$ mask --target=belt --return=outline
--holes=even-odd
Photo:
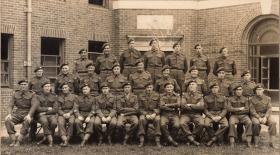
[[[78,73],[88,73],[88,71],[78,71]]]

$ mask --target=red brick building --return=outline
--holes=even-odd
[[[130,38],[136,39],[136,48],[144,52],[149,49],[148,43],[151,38],[159,38],[161,49],[167,53],[172,52],[172,43],[181,41],[185,53],[189,60],[194,52],[193,46],[197,43],[201,43],[204,48],[204,52],[212,59],[217,57],[219,49],[223,46],[228,47],[231,57],[237,62],[238,72],[236,79],[240,78],[240,73],[246,69],[251,69],[255,82],[262,82],[266,86],[268,94],[277,102],[275,106],[279,106],[279,34],[279,0],[27,0],[23,1],[13,0],[1,0],[1,105],[1,116],[6,116],[6,106],[9,101],[12,89],[16,88],[16,83],[19,79],[32,76],[34,68],[41,65],[45,68],[47,75],[53,78],[58,74],[58,66],[65,61],[70,63],[78,57],[78,50],[82,48],[89,48],[90,58],[95,59],[97,55],[101,53],[100,48],[104,42],[111,42],[114,53],[118,56],[127,46],[126,41]]]

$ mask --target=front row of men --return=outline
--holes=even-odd
[[[234,96],[227,98],[219,93],[219,84],[214,82],[209,84],[210,94],[204,97],[197,89],[197,82],[193,80],[188,82],[187,86],[189,91],[181,96],[175,92],[173,83],[167,83],[164,85],[165,91],[163,94],[159,94],[154,91],[153,84],[149,83],[145,85],[145,91],[138,96],[133,93],[131,83],[125,83],[123,86],[124,93],[117,96],[111,94],[110,89],[107,83],[102,83],[100,88],[102,93],[97,97],[93,97],[90,92],[90,88],[86,83],[80,87],[82,93],[78,96],[72,93],[68,83],[61,84],[61,88],[62,93],[57,96],[51,92],[51,85],[48,81],[42,84],[42,93],[38,95],[35,94],[28,89],[28,81],[22,80],[18,82],[20,89],[13,94],[12,100],[8,110],[9,114],[5,119],[6,128],[12,142],[10,146],[19,146],[28,132],[31,121],[36,120],[43,126],[44,138],[38,144],[48,141],[49,146],[53,146],[53,138],[56,127],[62,140],[61,146],[67,146],[70,139],[73,134],[74,126],[77,130],[77,134],[82,138],[81,147],[86,144],[93,132],[97,132],[98,144],[102,144],[105,138],[112,144],[111,140],[114,133],[120,133],[124,131],[124,139],[123,143],[125,146],[134,133],[138,134],[140,141],[139,147],[143,147],[148,128],[153,124],[155,139],[157,147],[161,147],[160,138],[164,138],[166,141],[174,146],[179,146],[173,137],[180,129],[189,142],[196,146],[200,146],[200,141],[199,137],[206,128],[209,139],[205,145],[210,146],[215,142],[229,129],[228,135],[231,147],[234,147],[235,140],[237,132],[235,125],[240,123],[245,125],[245,132],[247,139],[247,146],[251,147],[252,136],[255,147],[258,146],[261,124],[269,126],[270,140],[270,147],[276,147],[273,143],[276,132],[276,124],[271,118],[271,98],[263,94],[264,88],[260,83],[254,89],[255,95],[250,99],[242,95],[242,85],[233,86]],[[14,125],[21,123],[23,124],[18,137],[16,139]],[[190,124],[193,124],[193,130],[190,129]]]

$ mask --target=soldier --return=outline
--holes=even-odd
[[[28,89],[28,81],[26,80],[20,80],[18,83],[20,87],[20,89],[13,94],[12,97],[11,101],[8,107],[8,114],[5,119],[5,125],[10,138],[12,142],[11,142],[10,146],[19,146],[20,144],[28,133],[29,128],[33,115],[36,110],[38,106],[33,92],[29,90]],[[16,139],[14,125],[18,124],[22,122],[22,127],[20,131],[20,133],[17,140]]]
[[[173,139],[170,134],[168,125],[171,123],[173,129],[172,129],[174,133],[178,133],[176,132],[178,131],[180,126],[179,121],[179,112],[178,110],[180,106],[180,95],[174,92],[174,85],[171,83],[166,83],[165,86],[165,93],[160,97],[160,101],[161,119],[161,130],[163,135],[173,146],[177,147],[178,145],[179,144],[175,141]]]
[[[261,128],[261,124],[268,126],[269,133],[270,137],[270,146],[273,148],[277,148],[274,144],[275,139],[276,141],[276,122],[272,119],[271,115],[272,111],[271,98],[265,95],[264,94],[264,88],[262,84],[257,84],[254,90],[255,91],[255,95],[251,98],[250,103],[250,108],[251,118],[253,125],[253,133],[255,145],[255,147],[258,147],[259,141],[259,136]]]
[[[254,89],[256,85],[256,83],[255,82],[251,80],[251,75],[250,71],[246,70],[247,71],[244,71],[241,75],[242,80],[240,82],[242,86],[243,90],[243,96],[248,97],[248,98],[253,96],[254,94]]]
[[[236,124],[241,123],[245,125],[246,131],[246,136],[247,146],[250,147],[251,147],[252,132],[252,123],[249,117],[249,102],[248,98],[244,97],[242,94],[243,90],[241,85],[238,84],[233,87],[234,95],[228,99],[228,110],[231,114],[229,121],[229,130],[230,146],[233,147],[234,147],[235,139],[237,132],[235,126]]]
[[[152,83],[148,83],[145,87],[146,89],[144,93],[139,96],[139,107],[140,111],[139,126],[139,132],[140,142],[139,147],[143,147],[144,143],[144,136],[146,135],[147,125],[150,123],[152,123],[155,129],[155,139],[157,147],[160,148],[162,147],[160,143],[160,138],[161,134],[160,127],[160,104],[159,106],[160,100],[160,95],[154,91],[153,90],[154,88]]]
[[[176,79],[181,89],[182,89],[181,87],[184,81],[184,76],[188,69],[188,65],[186,57],[182,52],[181,49],[181,44],[177,42],[178,43],[174,43],[173,47],[174,51],[172,54],[166,57],[166,65],[169,65],[170,67],[170,73],[172,78]]]
[[[95,73],[95,66],[91,63],[86,66],[88,72],[86,76],[85,77],[81,79],[80,85],[88,84],[89,88],[90,86],[91,95],[95,97],[98,96],[99,92],[99,86],[101,82],[101,79],[99,75]]]
[[[158,43],[158,40],[154,39],[152,39],[149,44],[151,46],[151,50],[146,52],[144,56],[144,59],[145,69],[151,74],[152,78],[154,84],[157,78],[158,80],[162,74],[160,72],[165,63],[165,56],[164,52],[160,51]]]
[[[208,76],[210,72],[211,67],[210,66],[210,62],[207,56],[205,54],[204,56],[203,50],[203,46],[202,48],[201,44],[196,44],[194,47],[195,51],[196,49],[196,53],[194,57],[195,58],[192,58],[190,62],[190,66],[196,66],[198,68],[199,74],[198,76],[202,79],[205,80],[206,83],[208,83]]]
[[[142,57],[141,53],[137,50],[134,48],[135,40],[133,39],[129,39],[128,42],[128,49],[123,52],[120,56],[120,65],[122,73],[124,76],[129,77],[129,75],[133,74],[137,68],[136,64]]]
[[[55,94],[51,92],[51,85],[49,81],[46,81],[46,82],[42,84],[43,92],[39,95],[36,97],[37,101],[39,104],[39,106],[37,110],[38,114],[38,121],[42,126],[44,134],[44,138],[41,141],[36,144],[40,145],[41,144],[47,139],[49,143],[49,146],[52,147],[53,145],[53,138],[55,131],[56,126],[57,128],[57,117],[58,107],[57,98]]]
[[[57,77],[56,79],[55,86],[55,93],[59,95],[62,91],[60,88],[62,88],[62,84],[67,83],[68,83],[69,88],[70,86],[70,91],[77,94],[79,93],[79,78],[75,75],[70,73],[69,69],[69,65],[67,63],[63,63],[65,64],[62,64],[60,68],[61,72]]]
[[[189,71],[190,75],[190,77],[185,79],[184,83],[182,87],[182,92],[184,93],[188,91],[188,89],[187,85],[189,82],[190,81],[196,81],[198,86],[197,89],[197,91],[203,94],[204,96],[208,94],[208,89],[206,84],[204,80],[198,77],[199,72],[197,67],[196,66],[192,66]]]
[[[123,92],[123,85],[128,81],[126,76],[125,78],[125,76],[121,74],[120,69],[120,65],[117,63],[116,65],[115,63],[112,69],[113,75],[112,75],[108,77],[107,77],[106,81],[111,89],[110,89],[112,94],[115,95],[121,95]]]
[[[232,82],[225,77],[226,75],[224,67],[220,67],[216,70],[216,74],[214,75],[218,76],[214,79],[210,81],[213,82],[214,82],[218,83],[219,87],[219,93],[223,95],[224,96],[228,97],[232,94],[231,90],[231,86]]]
[[[70,92],[70,88],[68,83],[63,83],[65,84],[61,84],[61,88],[62,92],[58,97],[58,127],[59,133],[63,142],[59,145],[64,146],[68,146],[68,143],[73,134],[73,129],[75,120],[75,116],[73,115],[74,111],[74,105],[77,104],[77,96],[73,94]]]
[[[42,84],[46,82],[50,82],[50,80],[46,77],[45,77],[43,73],[44,73],[44,71],[42,67],[37,67],[34,71],[35,75],[31,80],[29,84],[29,90],[31,90],[37,94],[40,94],[42,91]]]
[[[227,56],[229,56],[228,51],[229,50],[225,47],[222,47],[219,52],[221,54],[220,58],[219,56],[215,62],[213,70],[213,74],[217,76],[217,69],[220,67],[224,67],[226,79],[230,80],[231,81],[233,80],[233,76],[236,75],[237,71],[236,65],[234,60],[231,59]]]
[[[82,78],[87,75],[87,67],[85,67],[89,64],[93,63],[93,61],[88,59],[88,53],[86,49],[81,49],[79,52],[80,56],[81,57],[75,60],[77,61],[74,61],[74,63],[73,74],[80,77],[81,78]]]
[[[117,63],[117,60],[115,56],[111,52],[111,48],[109,43],[104,43],[102,47],[102,50],[104,54],[99,56],[96,61],[96,70],[99,74],[102,80],[105,80],[108,76],[112,75],[112,68],[115,63]]]
[[[204,120],[202,116],[203,110],[204,110],[204,106],[203,95],[199,92],[197,90],[197,82],[194,80],[188,82],[187,86],[189,90],[189,91],[182,96],[181,108],[180,126],[183,132],[187,137],[187,138],[190,142],[196,146],[200,145],[201,144],[194,139],[194,135],[197,136],[201,134],[204,127]],[[189,127],[189,123],[194,123],[195,127],[193,132],[190,131]]]
[[[98,145],[101,145],[103,142],[103,132],[107,127],[107,137],[109,145],[112,145],[111,138],[114,131],[116,127],[117,122],[116,115],[116,97],[112,95],[109,91],[110,91],[110,89],[107,83],[102,83],[100,89],[101,89],[101,93],[96,99],[96,110],[97,116],[95,120],[94,126],[96,127],[96,131],[98,132]]]
[[[160,93],[162,93],[160,94],[164,93],[164,85],[169,82],[173,83],[175,92],[180,94],[181,93],[180,88],[180,87],[175,79],[170,77],[170,67],[167,65],[165,65],[162,69],[162,76],[161,78],[156,80],[155,86],[155,90]]]
[[[76,117],[75,122],[76,127],[77,131],[77,134],[81,137],[82,141],[80,145],[82,147],[83,147],[93,133],[93,129],[95,118],[94,114],[95,116],[96,109],[94,97],[91,95],[90,94],[90,86],[87,84],[81,85],[82,95],[78,96],[77,103],[74,108],[74,113]],[[83,127],[83,124],[85,124],[85,127]]]
[[[225,116],[226,116],[227,112],[226,102],[226,98],[220,94],[219,93],[219,87],[218,83],[212,82],[209,86],[211,90],[211,93],[208,95],[204,97],[205,106],[204,109],[204,114],[206,115],[205,122],[205,126],[209,136],[211,137],[211,140],[205,145],[210,146],[220,137],[218,136],[220,136],[224,134],[228,127],[228,121]],[[220,126],[218,130],[216,131],[214,131],[213,126],[213,124],[219,124]]]
[[[136,65],[137,65],[137,72],[133,73],[135,74],[130,75],[129,80],[132,86],[133,90],[133,92],[137,95],[138,95],[144,92],[145,90],[145,86],[147,83],[151,83],[152,81],[151,74],[148,72],[144,70],[144,65],[143,61],[138,61]]]
[[[124,89],[124,94],[120,96],[119,97],[117,104],[117,111],[118,115],[117,126],[120,132],[123,128],[124,130],[124,126],[129,126],[125,128],[125,135],[123,143],[123,145],[127,145],[127,141],[138,128],[138,120],[137,113],[138,115],[139,106],[137,96],[132,93],[132,88],[130,83],[125,83],[123,87]]]

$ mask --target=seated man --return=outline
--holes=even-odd
[[[126,145],[128,140],[132,135],[138,128],[138,118],[137,116],[139,107],[138,102],[137,96],[132,93],[132,88],[130,83],[125,83],[123,87],[124,87],[124,94],[120,96],[119,97],[117,104],[117,111],[118,115],[117,126],[120,132],[126,125],[126,124],[130,124],[128,128],[126,126],[125,131],[125,135],[123,143],[123,145]]]
[[[204,120],[202,116],[203,110],[204,110],[204,106],[203,95],[199,92],[197,90],[197,82],[194,80],[188,82],[187,87],[189,91],[187,92],[182,96],[181,109],[180,126],[183,132],[187,137],[188,140],[193,144],[197,146],[201,145],[201,144],[194,139],[194,135],[199,136],[202,132],[204,125]],[[193,132],[190,131],[189,127],[189,123],[191,123],[191,122],[195,124],[195,128]]]
[[[166,83],[164,87],[165,87],[165,93],[161,96],[160,100],[161,120],[161,128],[163,135],[173,146],[177,147],[178,145],[179,144],[175,141],[173,139],[170,134],[168,126],[170,122],[173,128],[173,132],[176,133],[179,129],[179,110],[178,110],[180,106],[180,95],[174,92],[174,87],[173,83]]]
[[[65,83],[61,85],[61,88],[62,92],[58,97],[58,127],[59,133],[63,142],[63,143],[59,144],[62,146],[67,146],[69,141],[73,134],[73,130],[75,118],[74,114],[73,116],[74,110],[74,105],[77,104],[77,97],[76,95],[71,93],[70,90],[68,83]]]
[[[116,115],[116,97],[114,96],[110,93],[110,89],[107,83],[102,83],[100,89],[101,87],[101,94],[97,97],[95,101],[96,103],[96,111],[97,115],[95,120],[94,125],[98,134],[98,141],[99,139],[98,145],[101,145],[103,142],[103,133],[104,129],[109,128],[105,131],[107,131],[107,137],[109,145],[112,145],[111,138],[114,131],[116,127],[117,122]]]
[[[37,96],[37,99],[39,103],[39,106],[37,110],[38,114],[38,121],[42,126],[44,134],[44,139],[39,142],[36,144],[40,144],[42,143],[47,139],[49,143],[49,146],[52,147],[53,145],[53,138],[55,130],[55,129],[57,126],[57,115],[58,107],[57,98],[55,94],[53,93],[51,93],[51,85],[48,81],[42,84],[42,86],[43,90],[41,94]]]
[[[273,148],[277,148],[274,144],[274,143],[276,136],[276,122],[272,119],[271,114],[272,111],[271,98],[265,95],[264,94],[264,88],[262,84],[257,84],[254,90],[255,92],[255,96],[252,97],[250,101],[250,109],[251,117],[253,125],[253,133],[255,145],[255,147],[258,147],[260,130],[261,130],[261,124],[267,125],[269,128],[268,127],[270,138],[270,146]]]
[[[76,117],[75,122],[78,135],[81,137],[82,141],[80,145],[82,147],[83,147],[93,133],[93,127],[95,118],[94,113],[95,115],[95,102],[94,97],[89,93],[91,92],[90,89],[89,85],[85,84],[81,86],[82,94],[78,96],[77,104],[75,105],[74,109],[74,113]],[[86,124],[85,128],[84,126],[83,128],[83,124]]]
[[[146,89],[144,93],[140,95],[139,100],[140,117],[139,122],[139,130],[140,142],[139,147],[143,147],[144,143],[144,136],[145,136],[148,123],[152,123],[154,125],[155,131],[155,139],[157,147],[161,148],[160,139],[161,134],[160,123],[160,112],[159,108],[160,99],[160,95],[154,91],[153,92],[153,88],[154,88],[152,83],[148,83],[146,86]]]
[[[34,93],[32,91],[28,90],[28,81],[26,80],[21,80],[17,83],[20,85],[20,89],[16,91],[15,92],[12,96],[12,99],[9,106],[8,107],[8,114],[5,119],[5,125],[10,138],[12,142],[9,146],[19,146],[23,139],[28,133],[29,127],[30,127],[30,123],[36,110],[38,106],[38,102],[36,101]],[[17,141],[16,140],[14,125],[22,123],[22,127]]]
[[[231,114],[229,121],[229,130],[230,146],[234,148],[235,138],[237,136],[237,132],[235,126],[236,124],[241,123],[245,125],[246,130],[247,142],[247,146],[250,147],[251,147],[252,130],[252,123],[249,117],[249,102],[247,97],[242,96],[243,90],[241,85],[236,85],[233,87],[234,95],[234,96],[229,98],[228,101],[228,110]]]
[[[205,121],[205,126],[207,131],[211,138],[211,140],[205,145],[210,146],[218,139],[218,137],[224,134],[228,127],[228,121],[225,116],[227,112],[226,102],[226,98],[218,93],[219,91],[219,84],[214,82],[209,84],[209,89],[210,87],[211,92],[210,94],[204,97],[205,106],[204,108],[204,112],[206,116]],[[218,130],[216,131],[214,131],[213,124],[219,124],[220,126]]]
[[[84,84],[86,84],[90,87],[91,95],[95,97],[99,95],[99,86],[101,82],[101,79],[99,75],[95,73],[95,68],[94,64],[91,63],[87,65],[86,64],[87,72],[83,78],[82,78],[80,82],[80,86]]]

